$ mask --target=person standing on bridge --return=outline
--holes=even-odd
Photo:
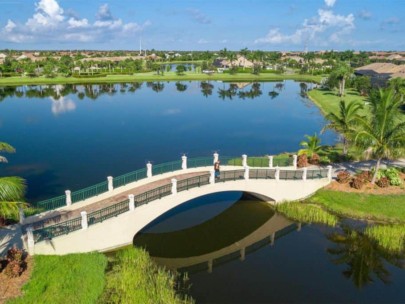
[[[215,179],[219,179],[220,177],[220,162],[219,160],[215,162],[214,165],[215,175]]]

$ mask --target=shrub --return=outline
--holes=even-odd
[[[297,166],[298,168],[307,167],[308,165],[308,159],[306,154],[302,154],[298,156],[297,162]]]
[[[360,178],[356,177],[352,179],[350,186],[353,188],[357,189],[361,189],[364,184],[364,180]]]
[[[319,165],[320,161],[320,156],[318,154],[314,153],[313,153],[312,157],[311,157],[309,162],[314,165]]]
[[[14,278],[20,276],[24,270],[25,266],[25,262],[17,261],[18,260],[14,260],[10,262],[9,262],[5,268],[4,271],[5,275],[9,277],[10,278]]]
[[[350,182],[351,178],[351,176],[349,172],[347,171],[342,171],[337,174],[337,182],[342,183],[340,184],[344,184]]]
[[[400,177],[399,172],[396,168],[389,168],[385,170],[385,175],[389,180],[390,184],[394,186],[398,186],[402,184],[402,181]]]
[[[387,177],[382,177],[378,180],[377,181],[376,183],[379,187],[384,188],[385,188],[389,186],[389,181]]]
[[[10,249],[9,249],[7,253],[7,260],[10,262],[14,261],[21,262],[23,260],[23,256],[24,254],[23,250],[19,249],[15,247],[14,247]]]
[[[371,182],[372,178],[372,172],[370,171],[364,171],[360,172],[360,173],[356,175],[356,177],[363,180],[363,182]]]
[[[13,247],[7,251],[6,259],[0,263],[0,269],[4,267],[4,272],[8,277],[12,278],[20,276],[23,271],[24,271],[26,267],[26,263],[24,260],[26,255],[25,255],[24,251],[15,247]]]
[[[328,156],[322,156],[320,159],[320,163],[323,165],[327,165],[331,163],[331,161]]]

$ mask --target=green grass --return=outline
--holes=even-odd
[[[324,224],[330,226],[335,226],[338,222],[338,218],[324,210],[320,206],[298,202],[289,202],[276,205],[276,210],[284,215],[289,219],[303,223],[311,223]]]
[[[312,203],[319,204],[331,211],[340,215],[358,219],[368,219],[396,223],[405,223],[405,194],[397,195],[376,195],[360,193],[350,193],[321,189],[313,196],[308,200]]]
[[[394,252],[405,252],[405,225],[403,224],[401,225],[379,225],[375,226],[367,227],[365,231],[366,235],[374,239],[380,246],[389,251]]]
[[[35,78],[23,77],[16,77],[0,78],[0,85],[8,85],[13,86],[43,84],[75,84],[98,83],[114,83],[123,82],[146,81],[178,81],[199,80],[204,81],[211,80],[234,81],[272,81],[289,79],[301,81],[320,82],[321,77],[319,76],[294,74],[289,75],[285,74],[262,74],[258,75],[248,74],[238,74],[234,75],[224,74],[218,74],[208,75],[200,73],[190,72],[186,72],[185,75],[180,76],[173,72],[166,72],[163,76],[158,75],[154,72],[150,72],[146,73],[137,73],[133,75],[109,75],[105,77],[97,78],[84,78],[64,77],[60,76],[53,78],[39,77]]]
[[[163,304],[180,303],[194,303],[191,299],[186,297],[184,299],[175,293],[177,279],[176,275],[161,268],[152,262],[147,252],[141,249],[129,247],[117,252],[113,260],[111,269],[106,276],[106,287],[100,302],[103,303],[144,304],[165,303]],[[75,302],[65,302],[69,304]]]
[[[73,254],[62,256],[46,256],[38,255],[34,256],[34,269],[30,280],[23,288],[24,295],[6,303],[15,304],[19,303],[28,304],[35,304],[39,303],[43,304],[68,303],[96,303],[103,291],[104,285],[104,273],[107,263],[107,259],[103,254],[95,253],[90,253],[86,254]]]
[[[248,166],[253,167],[268,167],[269,165],[269,160],[268,156],[248,156],[247,160]],[[273,166],[292,166],[292,156],[291,158],[289,153],[282,153],[284,154],[280,154],[273,157]],[[237,166],[241,166],[242,164],[242,159],[240,158],[229,159],[228,163]]]
[[[323,114],[334,113],[339,113],[339,105],[341,98],[337,95],[337,91],[332,91],[321,89],[314,89],[308,92],[308,96],[320,109]],[[364,105],[366,98],[362,96],[356,91],[348,89],[343,99],[347,102],[354,102],[352,101],[358,102]],[[362,115],[366,113],[366,110],[363,109],[358,113]]]

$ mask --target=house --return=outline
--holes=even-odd
[[[355,75],[365,76],[369,76],[371,78],[371,82],[375,85],[383,85],[391,78],[395,78],[399,77],[401,78],[405,78],[405,64],[398,65],[390,63],[373,63],[368,65],[355,69]]]
[[[219,59],[214,60],[213,65],[218,68],[230,68],[231,66],[238,67],[244,67],[251,68],[256,64],[245,57],[241,55],[237,55],[235,60],[232,61],[232,62],[227,59],[217,58]]]

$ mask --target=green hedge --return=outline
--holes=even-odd
[[[104,73],[95,73],[91,74],[87,73],[82,73],[80,74],[73,74],[72,77],[77,78],[98,78],[105,77],[108,75]]]

